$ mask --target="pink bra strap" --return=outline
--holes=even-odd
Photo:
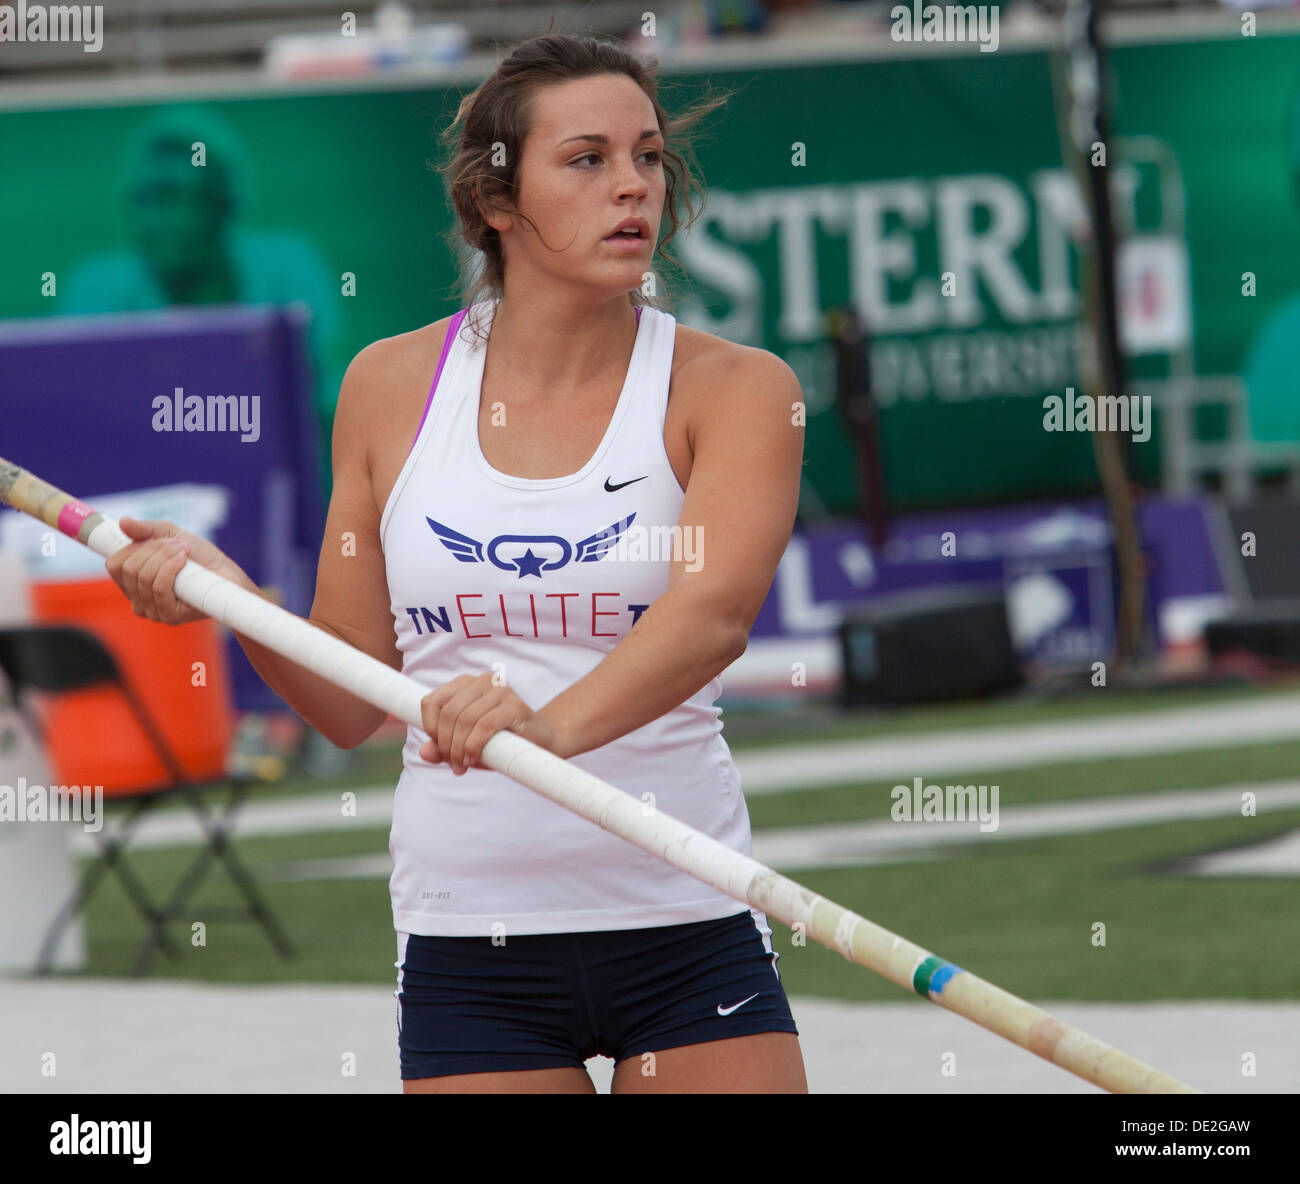
[[[435,374],[426,402],[425,408],[411,446],[412,451],[418,440],[429,412],[451,346],[469,309],[462,309],[453,316],[447,330],[441,353]]]

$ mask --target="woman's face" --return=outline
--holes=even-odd
[[[502,234],[508,273],[515,278],[532,269],[549,279],[623,292],[640,286],[651,269],[665,197],[665,181],[661,155],[664,144],[650,99],[634,81],[623,75],[603,75],[546,86],[533,94],[533,124],[524,146],[519,172],[518,206],[537,226],[537,233],[519,219],[493,214],[492,223]],[[618,226],[628,218],[644,219],[643,237],[634,241],[608,239]]]

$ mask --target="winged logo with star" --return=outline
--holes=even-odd
[[[489,562],[502,570],[516,571],[521,579],[525,575],[541,576],[542,572],[562,568],[569,562],[593,562],[602,559],[630,525],[635,517],[635,513],[574,543],[558,535],[501,534],[484,543],[426,516],[426,521],[443,545],[459,562],[472,563]],[[510,544],[523,545],[526,549],[522,554],[502,555],[502,551],[518,550]]]

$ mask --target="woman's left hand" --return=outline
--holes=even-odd
[[[432,763],[447,762],[455,774],[461,775],[470,767],[486,767],[479,760],[483,745],[499,730],[509,730],[549,751],[557,752],[557,736],[550,722],[534,711],[508,686],[493,681],[493,674],[488,672],[478,675],[462,675],[444,684],[424,697],[421,702],[423,727],[432,739],[419,750],[421,758]]]

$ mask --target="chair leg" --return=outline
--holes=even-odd
[[[263,929],[278,955],[284,960],[296,956],[296,949],[258,888],[253,878],[228,841],[228,826],[247,791],[247,785],[233,780],[230,784],[230,795],[222,814],[215,817],[209,814],[196,789],[188,787],[193,806],[202,818],[212,854],[222,863],[244,899],[250,915]]]
[[[155,932],[159,931],[166,935],[166,923],[182,916],[191,897],[205,877],[213,859],[211,849],[206,845],[187,869],[181,880],[157,913],[160,925],[148,933],[137,950],[131,974],[139,976],[145,974],[152,961],[153,949],[161,947],[163,943],[155,940]],[[173,955],[168,951],[175,961],[179,954]]]
[[[283,960],[296,956],[296,949],[264,898],[251,875],[235,853],[223,830],[214,840],[218,856],[247,903],[250,914],[263,928],[277,953]]]
[[[34,973],[39,976],[51,974],[53,961],[60,941],[71,922],[84,907],[106,869],[102,851],[99,856],[93,858],[81,874],[71,896],[58,913],[47,931],[42,943]]]
[[[296,948],[228,839],[229,824],[247,789],[241,782],[230,782],[230,797],[221,814],[211,813],[196,786],[184,783],[179,786],[197,815],[207,841],[163,905],[157,907],[123,855],[136,825],[157,800],[153,795],[139,800],[122,824],[101,840],[100,854],[87,866],[73,895],[54,920],[43,941],[35,973],[49,975],[57,946],[69,924],[85,907],[96,886],[109,870],[113,871],[148,928],[133,958],[130,974],[139,977],[148,973],[158,950],[175,962],[183,952],[168,930],[169,922],[182,916],[190,900],[216,860],[224,866],[247,908],[243,915],[255,920],[267,935],[278,956],[284,959],[296,957]]]
[[[181,916],[212,863],[217,860],[223,865],[247,906],[245,916],[250,917],[262,927],[279,957],[286,959],[296,956],[295,947],[257,887],[253,878],[236,854],[228,839],[229,824],[246,791],[240,782],[231,782],[229,799],[222,814],[215,815],[210,811],[198,788],[188,783],[179,786],[198,818],[206,839],[205,845],[163,907],[161,915],[169,920]],[[147,939],[137,953],[136,966],[148,966],[150,945]]]
[[[124,853],[126,841],[117,843],[105,855],[105,864],[113,870],[128,896],[147,926],[146,935],[142,948],[159,948],[173,961],[179,960],[182,952],[167,930],[168,917],[165,908],[161,909],[156,906],[142,883],[126,860]],[[142,815],[153,803],[155,799],[145,799],[138,814]],[[141,966],[141,957],[138,953],[134,967]],[[134,968],[131,973],[139,975],[144,972]]]
[[[133,904],[149,924],[159,943],[174,957],[177,953],[165,929],[160,929],[161,916],[143,886],[126,863],[122,853],[139,821],[154,803],[154,798],[142,798],[135,805],[124,821],[110,834],[101,837],[99,855],[93,859],[82,875],[73,895],[56,917],[43,941],[35,973],[39,975],[49,974],[58,944],[70,923],[85,907],[99,882],[110,869],[115,873]]]
[[[131,974],[137,976],[143,975],[152,961],[152,951],[159,948],[173,961],[179,961],[182,951],[168,931],[167,923],[170,918],[166,907],[160,908],[156,907],[130,867],[119,853],[115,853],[110,861],[117,875],[148,927],[144,938],[133,963]]]

